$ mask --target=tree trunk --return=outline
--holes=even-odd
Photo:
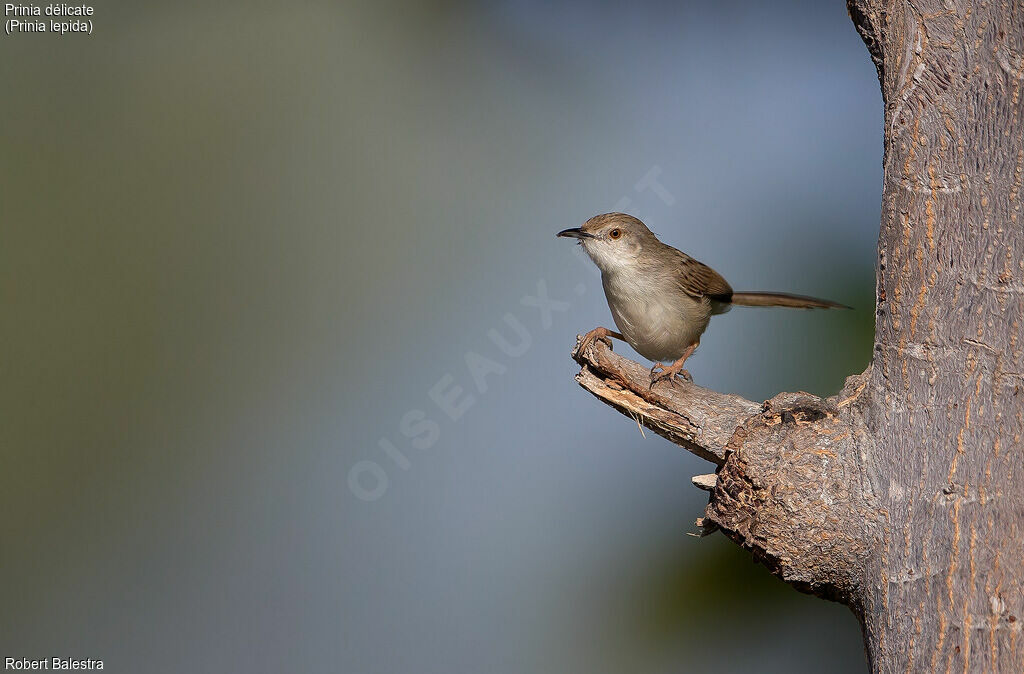
[[[712,494],[702,525],[706,533],[719,528],[796,588],[849,605],[861,621],[871,669],[882,672],[1024,672],[1024,258],[1024,226],[1021,196],[1024,154],[1024,1],[971,3],[964,0],[848,0],[849,11],[878,69],[885,105],[885,173],[877,275],[876,337],[873,362],[864,373],[849,378],[840,394],[830,399],[786,392],[761,405],[687,384],[648,390],[647,369],[618,356],[600,342],[574,356],[583,367],[576,379],[592,393],[660,434],[718,465],[716,475],[694,478]]]

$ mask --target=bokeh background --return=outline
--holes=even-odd
[[[97,3],[92,36],[0,35],[0,299],[0,657],[93,657],[115,672],[778,672],[865,671],[859,626],[848,609],[788,589],[722,536],[687,537],[707,500],[689,481],[712,467],[601,405],[573,382],[574,335],[611,320],[593,270],[556,231],[614,207],[636,214],[664,239],[718,269],[739,289],[772,289],[824,296],[855,306],[849,313],[740,309],[714,319],[690,370],[702,385],[762,400],[784,389],[831,394],[869,361],[873,328],[873,270],[881,185],[882,111],[875,72],[841,2],[648,2],[628,4],[523,1]],[[435,402],[445,395],[466,409],[454,420]],[[509,356],[488,336],[493,329],[518,348]],[[535,305],[541,291],[560,304],[547,314]],[[476,381],[466,360],[488,374]]]

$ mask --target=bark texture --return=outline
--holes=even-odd
[[[860,407],[872,446],[864,473],[887,519],[881,548],[873,555],[864,594],[866,637],[873,663],[905,671],[981,671],[1024,672],[1021,624],[1024,613],[1024,458],[1021,439],[1024,432],[1024,235],[1020,195],[1024,157],[1024,4],[1017,2],[926,1],[891,3],[857,0],[851,13],[876,58],[885,104],[885,176],[878,265],[875,356],[868,380],[868,403]]]
[[[1024,672],[1024,226],[1021,195],[1024,164],[1024,2],[848,0],[849,12],[877,67],[885,105],[885,137],[883,211],[878,248],[876,337],[873,362],[864,373],[849,378],[840,394],[827,400],[802,393],[782,393],[762,405],[688,384],[647,390],[648,369],[618,356],[600,341],[575,357],[582,366],[579,384],[623,413],[717,465],[716,476],[694,479],[712,495],[702,524],[707,531],[719,528],[796,588],[848,604],[862,622],[871,668],[881,672]]]

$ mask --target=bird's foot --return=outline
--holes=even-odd
[[[594,341],[601,340],[611,349],[612,345],[610,335],[617,334],[606,328],[602,327],[597,327],[584,335],[580,341],[577,353],[583,354]]]
[[[660,381],[667,380],[672,385],[675,381],[675,376],[679,375],[685,380],[692,383],[693,379],[689,372],[683,368],[683,362],[679,362],[667,367],[660,363],[655,363],[651,370],[651,378],[649,390],[652,390],[654,385]]]

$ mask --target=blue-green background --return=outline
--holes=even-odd
[[[699,384],[760,400],[786,389],[832,394],[870,359],[883,112],[875,72],[841,1],[620,3],[449,0],[417,3],[97,3],[93,35],[0,35],[0,657],[94,657],[115,672],[780,672],[865,671],[859,626],[847,608],[793,592],[722,536],[688,537],[707,499],[689,480],[712,467],[603,406],[575,385],[569,353],[576,334],[610,321],[597,277],[556,232],[623,203],[664,239],[716,268],[738,289],[772,289],[825,296],[857,307],[852,313],[738,309],[714,320],[690,369]],[[374,461],[388,480],[377,500],[360,500],[349,487],[350,470]],[[428,395],[444,377],[475,399],[455,422]],[[401,418],[412,409],[438,425],[436,443],[419,450],[402,433]],[[511,339],[506,313],[528,330],[531,345],[516,359],[503,354],[487,335],[494,328]],[[544,328],[541,311],[520,302],[541,284],[566,307]],[[470,351],[501,365],[480,392],[465,364]],[[651,169],[670,198],[634,187]],[[384,437],[409,461],[404,470],[377,444]]]

